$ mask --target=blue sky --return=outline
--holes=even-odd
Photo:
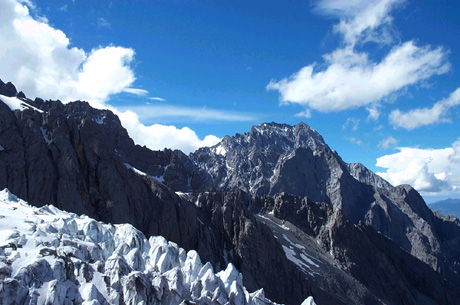
[[[273,121],[290,124],[304,121],[321,133],[330,147],[336,150],[346,162],[360,162],[395,184],[410,183],[420,190],[428,201],[446,197],[459,197],[460,189],[460,106],[460,40],[460,4],[455,1],[354,0],[290,1],[34,1],[0,0],[0,25],[5,29],[0,36],[0,79],[13,82],[30,97],[58,98],[64,101],[84,99],[99,107],[109,107],[118,113],[124,125],[137,142],[158,150],[166,146],[191,151],[200,146],[214,143],[221,137],[249,131],[252,125]]]

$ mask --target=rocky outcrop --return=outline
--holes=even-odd
[[[16,97],[18,94],[17,90],[14,85],[10,82],[9,82],[5,84],[0,78],[0,94],[9,97]],[[22,92],[21,96],[25,95]]]
[[[287,260],[283,251],[279,244],[275,239],[268,227],[261,223],[257,222],[255,218],[249,211],[250,200],[247,194],[238,190],[227,192],[212,192],[200,194],[193,200],[206,217],[212,220],[213,232],[223,232],[217,239],[221,244],[219,248],[223,248],[225,260],[234,264],[242,273],[245,280],[245,285],[251,290],[255,287],[263,287],[278,286],[267,293],[268,297],[277,302],[295,303],[309,295],[313,295],[320,304],[333,304],[335,297],[327,293],[323,293],[319,288],[313,289],[312,284],[305,280],[304,275],[300,272]]]
[[[460,304],[460,291],[424,263],[410,255],[393,242],[375,231],[372,227],[363,224],[353,225],[340,210],[334,210],[327,204],[314,202],[307,198],[302,198],[282,193],[273,197],[255,198],[253,206],[261,212],[263,222],[278,224],[274,221],[283,220],[282,224],[272,225],[275,235],[282,236],[286,253],[307,275],[320,281],[323,289],[333,292],[348,304]],[[337,279],[342,283],[337,287]],[[315,244],[319,246],[315,251]]]

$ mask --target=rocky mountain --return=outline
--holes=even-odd
[[[430,208],[445,216],[453,216],[459,219],[460,217],[460,199],[454,199],[448,198],[450,199],[447,199],[428,204],[429,208]]]
[[[298,304],[311,295],[318,304],[455,304],[460,299],[458,269],[460,241],[459,221],[432,213],[419,194],[409,186],[392,186],[360,164],[347,164],[327,145],[319,134],[303,122],[295,126],[270,123],[254,126],[249,133],[227,137],[214,147],[200,149],[188,156],[179,151],[153,151],[135,144],[112,111],[92,109],[88,103],[78,101],[64,105],[60,101],[29,100],[11,84],[0,83],[0,189],[7,188],[14,194],[38,208],[50,203],[63,210],[114,224],[130,223],[147,237],[162,236],[188,251],[196,250],[203,261],[208,261],[217,273],[225,271],[230,262],[241,272],[244,286],[251,292],[263,288],[266,296],[276,303]]]
[[[339,210],[355,224],[363,223],[372,227],[397,243],[400,247],[426,263],[450,280],[460,283],[460,225],[458,220],[437,216],[429,209],[419,194],[412,187],[405,185],[395,187],[360,164],[347,164],[329,147],[315,130],[302,122],[295,126],[272,123],[265,123],[253,127],[250,132],[225,138],[217,145],[207,148],[201,148],[190,155],[205,183],[220,189],[241,189],[253,195],[274,195],[281,192],[302,197],[306,196],[313,201],[326,203]]]
[[[98,222],[86,216],[80,216],[62,211],[52,206],[32,207],[5,190],[0,192],[0,273],[1,279],[0,304],[178,304],[246,304],[251,305],[276,304],[265,298],[263,288],[250,294],[243,285],[242,276],[232,264],[228,264],[222,271],[215,273],[210,263],[202,263],[197,252],[193,250],[187,252],[176,244],[168,241],[160,236],[152,236],[148,239],[139,231],[130,225],[124,224],[114,226]],[[302,304],[315,304],[310,296]]]

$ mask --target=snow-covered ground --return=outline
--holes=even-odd
[[[103,224],[85,216],[80,216],[62,211],[52,206],[45,206],[41,208],[32,207],[6,190],[2,190],[0,196],[0,304],[83,304],[87,305],[106,304],[185,304],[185,301],[192,301],[198,304],[275,304],[266,299],[262,289],[249,294],[242,283],[242,275],[229,263],[226,269],[215,274],[210,263],[202,264],[197,252],[192,250],[188,252],[160,236],[151,237],[147,240],[143,234],[129,224],[115,225]],[[313,305],[314,301],[310,296],[301,305]]]

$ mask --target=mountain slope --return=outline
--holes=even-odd
[[[394,187],[361,164],[346,164],[335,151],[330,149],[321,136],[313,129],[304,123],[300,123],[295,126],[273,123],[264,123],[252,128],[250,132],[232,137],[226,137],[218,144],[209,148],[201,148],[190,155],[205,183],[221,189],[230,189],[239,188],[253,195],[273,195],[282,192],[302,197],[307,196],[313,201],[330,204],[334,209],[340,209],[355,225],[360,222],[369,225],[396,242],[399,246],[426,263],[450,280],[459,282],[460,266],[457,262],[460,255],[460,224],[454,220],[436,216],[428,207],[419,194],[408,185]],[[455,232],[449,235],[446,229]]]

